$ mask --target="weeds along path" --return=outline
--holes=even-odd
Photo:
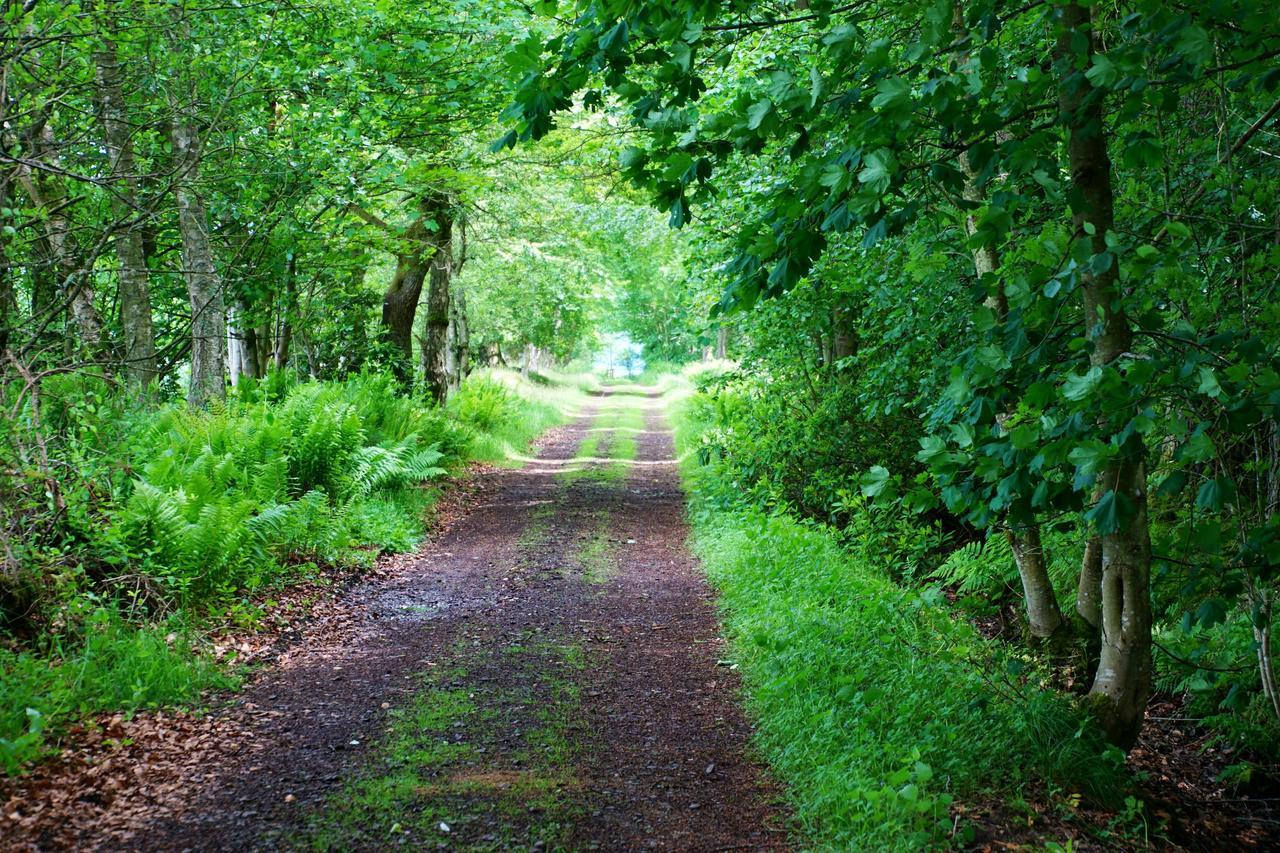
[[[523,468],[494,471],[482,486],[482,503],[393,575],[353,590],[347,618],[303,643],[205,722],[199,745],[174,743],[165,760],[136,767],[136,784],[115,792],[89,822],[71,817],[57,834],[30,840],[30,847],[170,850],[447,848],[454,849],[762,849],[786,845],[774,793],[748,755],[749,728],[737,704],[736,674],[725,666],[711,595],[684,543],[683,501],[660,398],[621,390],[601,396],[578,422],[548,433]]]

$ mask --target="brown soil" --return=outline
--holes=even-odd
[[[1127,802],[1071,804],[1039,783],[1022,792],[1023,805],[1015,810],[1006,799],[994,797],[958,805],[954,811],[976,829],[975,850],[1030,849],[1049,841],[1072,840],[1074,850],[1160,849],[1214,851],[1227,847],[1257,850],[1280,849],[1280,767],[1258,754],[1226,745],[1210,730],[1186,713],[1187,697],[1158,693],[1150,700],[1143,729],[1125,764],[1138,781],[1133,795],[1142,807],[1137,812]],[[1017,591],[1011,589],[991,614],[970,618],[979,632],[989,639],[1024,643],[1025,621],[1019,609]],[[1256,777],[1247,786],[1224,780],[1224,770],[1241,761],[1257,767]],[[1082,692],[1080,666],[1064,666],[1056,673],[1060,690]]]
[[[563,667],[512,666],[507,651],[536,636],[584,650],[578,714],[568,729],[576,740],[571,779],[560,786],[575,802],[569,848],[710,850],[783,848],[787,843],[776,791],[750,756],[748,724],[738,706],[736,673],[717,665],[723,643],[708,588],[684,544],[683,502],[660,401],[647,400],[646,430],[637,436],[636,462],[627,478],[563,477],[591,424],[590,415],[544,436],[535,461],[520,469],[487,469],[468,492],[473,507],[414,557],[392,559],[305,624],[289,625],[288,640],[269,643],[279,655],[243,689],[207,715],[144,714],[129,722],[112,718],[74,752],[0,788],[0,848],[23,850],[238,850],[292,846],[309,818],[332,804],[352,779],[378,770],[369,766],[393,709],[409,704],[432,672],[460,671],[448,684],[473,696],[521,695],[492,710],[491,731],[458,733],[485,745],[469,767],[450,769],[439,782],[457,791],[460,781],[480,791],[446,835],[395,839],[398,846],[494,846],[493,839],[527,838],[540,849],[535,820],[489,808],[483,790],[519,787],[527,779],[517,741]],[[611,578],[593,583],[582,558],[583,543],[600,534],[606,523]],[[357,848],[393,846],[384,833],[350,841]]]

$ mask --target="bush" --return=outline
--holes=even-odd
[[[448,412],[468,429],[470,436],[465,453],[472,459],[506,464],[517,460],[530,441],[550,426],[563,422],[576,414],[575,407],[580,397],[581,377],[570,377],[568,386],[557,377],[526,378],[512,371],[492,369],[474,372],[462,384],[458,392],[448,402]]]
[[[468,381],[450,401],[451,410],[460,422],[482,432],[496,433],[506,427],[519,416],[518,405],[513,395],[507,388],[495,381],[484,377],[477,377]]]
[[[920,468],[914,460],[920,423],[903,413],[864,417],[857,387],[841,377],[816,377],[814,387],[789,394],[780,393],[781,384],[769,382],[768,376],[747,375],[721,367],[693,374],[694,383],[701,390],[693,399],[691,417],[703,424],[698,453],[704,463],[714,458],[723,469],[723,480],[758,504],[838,525],[846,524],[852,515],[846,510],[846,494],[857,491],[860,477],[874,463],[911,477]]]

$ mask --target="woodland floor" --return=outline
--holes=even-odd
[[[601,397],[573,424],[547,433],[522,469],[486,469],[473,478],[450,523],[416,555],[394,559],[328,602],[297,602],[310,616],[281,628],[258,654],[269,660],[248,685],[206,714],[143,714],[132,720],[108,719],[80,736],[80,746],[0,789],[0,845],[8,849],[198,850],[423,848],[480,849],[756,849],[786,847],[785,822],[775,789],[749,754],[749,727],[738,705],[736,673],[722,664],[722,641],[710,591],[684,544],[683,500],[661,399],[629,393]]]

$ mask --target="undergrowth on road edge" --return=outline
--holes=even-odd
[[[733,655],[742,672],[748,708],[757,728],[757,746],[785,785],[802,835],[817,845],[866,849],[915,849],[963,844],[973,833],[963,820],[965,798],[1014,794],[1029,783],[1100,799],[1115,796],[1126,783],[1119,756],[1096,739],[1068,700],[1040,687],[1041,674],[1023,659],[981,638],[969,624],[953,619],[938,591],[898,587],[879,564],[842,546],[829,528],[751,507],[711,460],[699,460],[695,451],[701,428],[695,406],[685,401],[673,413],[682,478],[690,498],[691,544],[716,590]]]
[[[196,703],[207,690],[234,687],[242,674],[232,655],[219,662],[212,658],[207,637],[215,631],[251,629],[261,621],[263,593],[301,581],[328,583],[327,568],[350,570],[373,564],[379,554],[413,550],[439,491],[422,484],[468,463],[521,453],[542,430],[571,418],[583,392],[554,378],[525,379],[510,371],[481,371],[468,380],[444,412],[393,393],[389,378],[370,374],[339,382],[244,382],[225,405],[208,412],[190,412],[181,403],[145,408],[84,382],[63,394],[56,414],[67,421],[67,448],[88,460],[80,473],[95,499],[72,508],[84,518],[74,551],[49,556],[56,570],[44,572],[57,586],[31,592],[49,613],[24,639],[0,626],[0,773],[19,774],[49,752],[69,726],[93,715]],[[96,582],[100,576],[129,579],[129,585]],[[121,450],[142,446],[133,457]]]

